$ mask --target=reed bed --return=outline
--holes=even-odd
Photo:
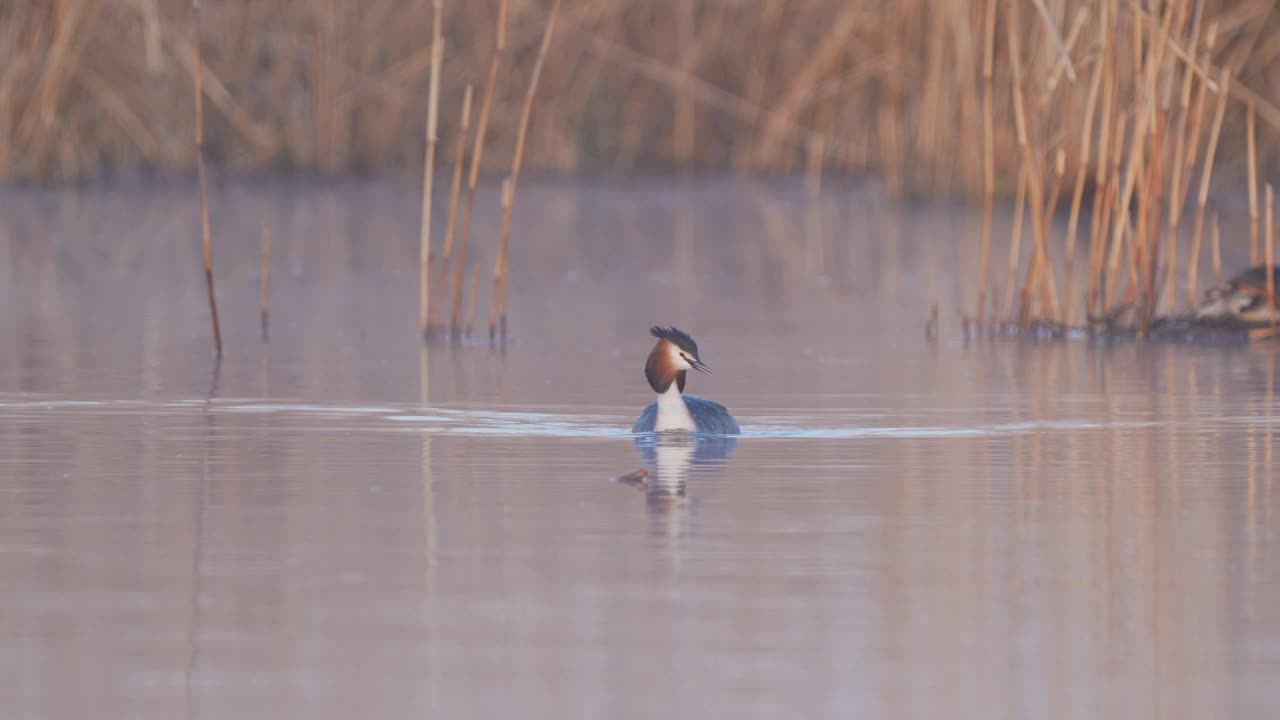
[[[1258,184],[1276,171],[1280,105],[1267,90],[1280,83],[1280,17],[1269,0],[855,0],[653,3],[636,0],[581,0],[562,11],[553,0],[400,3],[393,0],[283,0],[271,3],[230,0],[201,9],[176,0],[19,4],[5,11],[0,30],[0,179],[43,181],[136,171],[197,173],[205,196],[207,162],[248,174],[279,169],[335,174],[366,170],[423,173],[419,327],[426,337],[442,326],[454,337],[467,330],[468,248],[480,174],[505,177],[489,310],[490,336],[505,328],[510,220],[520,173],[688,169],[805,174],[814,188],[825,174],[878,174],[892,193],[962,195],[984,204],[973,327],[1122,327],[1140,332],[1195,298],[1211,185],[1248,178],[1251,260],[1266,258],[1273,238],[1260,236]],[[442,249],[433,249],[431,208],[438,142],[454,147],[453,179]],[[1014,199],[1016,216],[1003,281],[991,269],[992,206],[1001,197]],[[221,347],[213,285],[207,200],[201,218],[215,346]],[[1193,214],[1189,257],[1181,255],[1178,240],[1187,210]],[[195,118],[171,99],[197,85]],[[1061,206],[1068,216],[1064,238],[1054,218]],[[1216,268],[1220,251],[1216,221],[1211,228]],[[481,94],[473,127],[472,87]],[[536,89],[538,123],[529,123]]]
[[[1134,0],[1103,0],[1080,7],[1066,35],[1059,31],[1071,3],[1034,3],[1034,17],[1023,17],[1021,1],[987,4],[981,88],[984,106],[1005,101],[1013,110],[1006,125],[1020,154],[1016,161],[1001,154],[1000,127],[974,129],[971,144],[983,151],[985,205],[975,306],[964,324],[968,331],[1058,336],[1073,331],[1128,335],[1171,330],[1184,336],[1201,322],[1188,312],[1195,302],[1212,183],[1241,187],[1247,173],[1251,260],[1271,263],[1273,195],[1269,182],[1265,189],[1265,228],[1259,242],[1257,178],[1274,164],[1257,153],[1276,134],[1275,107],[1250,88],[1269,68],[1249,65],[1258,46],[1274,42],[1259,28],[1271,20],[1269,9],[1248,29],[1241,21],[1255,9],[1250,2],[1228,8],[1200,0],[1145,3]],[[1018,178],[1002,315],[987,316],[992,174],[1016,166]],[[1090,171],[1093,176],[1087,278],[1079,282],[1074,274],[1083,200]],[[1053,220],[1066,175],[1073,188],[1064,239],[1057,244]],[[1180,259],[1181,225],[1193,181],[1197,187],[1189,257]],[[1221,280],[1221,243],[1216,214],[1211,227],[1214,275]],[[1050,253],[1065,246],[1062,270],[1065,303],[1059,303],[1058,270]],[[1244,122],[1239,142],[1224,130],[1234,113]],[[1024,213],[1031,229],[1030,258],[1021,257]],[[990,67],[1008,66],[1004,89]],[[1068,81],[1073,67],[1082,70],[1075,87]],[[1082,303],[1076,296],[1077,284],[1087,287]],[[1074,157],[1074,169],[1065,167],[1065,158]],[[1267,294],[1275,299],[1268,275]]]
[[[538,121],[531,129],[524,165],[529,172],[582,173],[689,168],[786,173],[818,168],[827,175],[881,174],[904,193],[1012,196],[1022,165],[1009,90],[1011,67],[1003,40],[1008,7],[1005,0],[829,0],[657,3],[640,0],[583,0],[566,5],[541,75]],[[432,56],[433,4],[374,0],[230,0],[205,5],[203,28],[208,160],[233,172],[422,172]],[[187,4],[176,0],[13,4],[0,22],[0,178],[33,182],[132,172],[189,173],[196,169],[191,112],[174,100],[187,94],[196,50],[186,24]],[[1235,100],[1256,95],[1261,175],[1276,167],[1271,138],[1280,119],[1270,88],[1280,81],[1280,14],[1263,0],[1211,0],[1165,4],[1143,0],[1045,0],[1023,5],[1026,96],[1042,126],[1036,151],[1059,145],[1067,152],[1066,179],[1080,176],[1081,127],[1097,62],[1109,57],[1096,102],[1095,139],[1121,115],[1135,115],[1142,64],[1154,59],[1166,6],[1177,9],[1159,74],[1182,73],[1192,52],[1201,67],[1232,68]],[[535,59],[552,1],[512,2],[507,20],[509,68],[493,90],[487,132],[491,146],[478,163],[482,172],[506,173],[517,137],[527,71]],[[466,84],[482,82],[491,60],[498,1],[444,2],[441,32],[449,44],[439,88],[439,135],[446,143],[459,135],[459,109]],[[1229,106],[1220,155],[1225,164],[1243,164],[1247,136],[1242,106]],[[1203,57],[1210,24],[1218,36],[1209,57]],[[1104,31],[1103,13],[1118,23]],[[1171,115],[1182,113],[1175,91]]]

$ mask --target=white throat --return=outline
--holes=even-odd
[[[695,424],[676,382],[672,382],[665,392],[658,394],[657,401],[657,415],[654,429],[659,432],[669,430],[683,430],[692,431],[696,430]]]

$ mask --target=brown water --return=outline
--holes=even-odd
[[[415,335],[416,192],[411,185],[233,185],[216,192],[213,212],[226,358],[211,358],[191,188],[101,193],[9,192],[0,197],[0,691],[6,718],[534,717],[1273,718],[1280,704],[1280,528],[1276,473],[1275,351],[1270,348],[963,342],[952,308],[971,301],[971,247],[979,218],[962,209],[889,207],[871,191],[832,190],[811,199],[791,187],[744,183],[573,185],[522,185],[515,223],[510,347],[420,347]],[[691,378],[691,390],[728,404],[745,430],[736,443],[635,443],[626,430],[650,395],[640,372],[654,322],[689,329],[717,375]],[[275,230],[271,344],[257,340],[257,234],[265,219]],[[482,196],[475,228],[484,257],[492,258],[496,198]],[[941,338],[926,341],[921,328],[934,301],[944,307]],[[643,489],[612,480],[640,467],[651,471]]]

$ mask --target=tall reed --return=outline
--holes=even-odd
[[[215,351],[218,357],[222,357],[223,347],[217,309],[212,262],[212,244],[208,202],[207,177],[204,155],[204,124],[203,101],[204,94],[201,19],[201,7],[200,0],[193,0],[191,5],[194,30],[193,44],[195,49],[194,80],[196,127],[195,142],[200,195],[201,228],[203,251],[203,260]]]
[[[454,165],[442,258],[440,266],[438,286],[440,287],[441,301],[437,305],[442,304],[450,276],[449,272],[453,249],[458,208],[467,142],[469,135],[473,88],[472,84],[466,84],[461,109],[461,118],[457,135]]]
[[[443,56],[442,21],[442,0],[433,0],[433,16],[428,109],[426,127],[426,152],[424,162],[419,256],[420,286],[419,325],[421,336],[425,339],[431,334],[431,222],[438,121],[440,75]]]
[[[507,320],[508,244],[514,200],[520,174],[528,128],[534,100],[546,55],[551,42],[560,5],[560,0],[555,0],[545,27],[538,53],[532,71],[521,114],[510,173],[503,188],[502,197],[503,214],[499,245],[494,267],[493,293],[490,304],[489,335],[491,343],[495,338],[496,327],[499,323],[505,340]]]
[[[1275,326],[1275,310],[1276,306],[1273,264],[1273,208],[1274,202],[1272,185],[1268,182],[1265,187],[1265,235],[1263,239],[1264,251],[1265,285],[1269,308],[1269,321],[1271,325]]]
[[[458,245],[458,257],[455,271],[450,328],[453,335],[458,335],[462,329],[459,324],[465,275],[467,245],[481,160],[499,71],[506,48],[506,22],[507,0],[500,0],[496,23],[496,36],[473,146],[465,207],[462,215]]]
[[[891,174],[907,193],[959,194],[977,200],[985,190],[984,78],[988,19],[999,13],[998,40],[1003,45],[1004,3],[919,0],[849,3],[838,0],[685,3],[666,14],[646,0],[581,0],[561,11],[559,46],[543,70],[542,85],[558,88],[553,102],[539,101],[539,119],[549,128],[526,150],[525,170],[562,173],[697,168],[785,172],[805,162],[830,174]],[[206,161],[239,173],[288,168],[305,172],[420,171],[422,128],[433,51],[422,38],[433,22],[434,2],[388,3],[228,0],[204,7],[205,92],[210,105]],[[185,29],[188,2],[8,2],[4,25],[26,42],[0,42],[0,179],[84,178],[145,168],[161,173],[188,173],[195,165],[194,148],[182,140],[191,121],[188,105],[172,101],[188,93],[195,50]],[[1236,70],[1232,101],[1254,100],[1260,133],[1280,127],[1280,109],[1267,89],[1280,82],[1280,15],[1266,2],[1231,0],[1037,0],[1023,3],[1019,31],[1026,38],[1029,97],[1054,96],[1038,146],[1051,153],[1061,144],[1074,164],[1081,138],[1076,127],[1085,105],[1102,26],[1114,28],[1120,112],[1135,113],[1134,90],[1159,43],[1166,7],[1175,8],[1161,78],[1171,73],[1170,59],[1198,75],[1226,65]],[[440,99],[454,99],[489,66],[497,2],[446,3],[443,20],[451,70],[440,77]],[[1012,106],[1002,97],[992,99],[995,191],[1012,196],[1022,153],[1011,135]],[[503,148],[481,160],[481,172],[506,173],[523,97],[498,88],[486,133]],[[528,68],[538,44],[544,2],[514,6],[507,50]],[[1243,165],[1246,142],[1244,114],[1229,113],[1220,158]],[[1216,20],[1222,30],[1217,49],[1204,58],[1203,29]],[[991,67],[992,85],[1003,93],[1012,68],[1002,59]],[[447,111],[438,123],[441,138],[454,138],[459,117]],[[1263,152],[1259,173],[1274,172],[1276,159]],[[949,129],[974,142],[951,142]]]
[[[990,252],[995,188],[995,159],[993,117],[995,24],[997,0],[987,0],[983,28],[984,45],[982,68],[982,97],[983,119],[982,123],[983,143],[983,212],[977,306],[976,314],[978,326],[983,324],[989,281]]]
[[[262,239],[260,281],[260,336],[263,342],[267,342],[270,337],[269,302],[271,242],[272,238],[271,227],[270,223],[264,223],[262,233]]]

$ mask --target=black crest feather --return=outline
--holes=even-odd
[[[698,357],[698,351],[696,343],[691,336],[684,332],[673,327],[654,326],[650,328],[650,334],[656,338],[668,340],[676,345],[681,349],[693,355],[695,358]]]

